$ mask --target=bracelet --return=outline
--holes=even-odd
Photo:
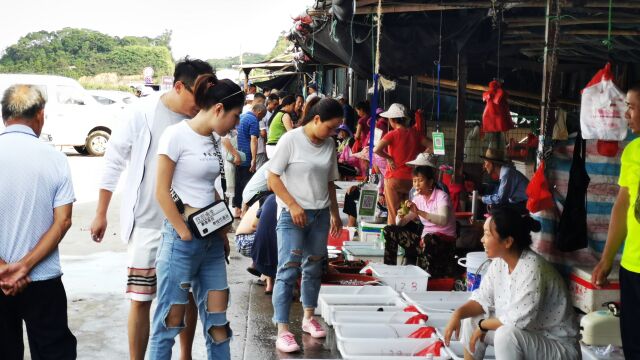
[[[485,319],[483,318],[478,321],[478,327],[481,331],[481,332],[485,333],[489,331],[488,330],[483,328],[482,326],[482,322],[487,319]]]

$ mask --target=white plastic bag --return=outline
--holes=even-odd
[[[627,122],[624,117],[626,109],[625,98],[624,93],[617,88],[612,80],[612,75],[609,62],[607,65],[596,74],[582,92],[581,109],[580,118],[582,137],[585,139],[594,139],[614,141],[621,141],[625,139],[627,134]]]

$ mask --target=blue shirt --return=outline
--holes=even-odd
[[[31,128],[23,125],[10,125],[0,136],[0,163],[2,167],[0,174],[0,227],[0,258],[8,263],[18,262],[37,245],[43,235],[53,224],[53,209],[74,202],[75,198],[69,166],[65,155],[38,139]],[[34,282],[52,279],[62,275],[59,259],[59,253],[57,248],[32,269],[29,275]]]
[[[238,134],[237,141],[238,149],[246,154],[246,160],[239,166],[250,167],[251,165],[252,156],[251,149],[251,136],[260,137],[259,120],[253,112],[248,112],[240,116],[240,123],[237,128]]]
[[[482,201],[487,205],[501,205],[522,203],[527,201],[526,189],[530,181],[521,173],[513,167],[504,165],[500,171],[500,182],[498,190],[496,193],[482,197]]]

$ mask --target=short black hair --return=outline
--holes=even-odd
[[[280,99],[279,96],[276,94],[270,94],[268,97],[268,101],[278,101],[279,103]]]
[[[414,176],[422,175],[425,179],[430,180],[435,180],[435,170],[433,167],[427,166],[418,166],[413,169],[412,174]]]
[[[254,100],[258,98],[265,100],[266,100],[266,96],[262,93],[255,93],[254,96]]]
[[[355,108],[360,110],[366,113],[366,114],[370,114],[370,106],[369,102],[365,100],[366,101],[361,101],[357,103]]]
[[[628,92],[633,92],[639,95],[640,95],[640,82],[635,82],[637,83],[634,83],[629,87]]]
[[[174,73],[174,80],[173,84],[175,85],[177,81],[181,81],[182,83],[191,87],[195,87],[195,81],[199,75],[206,74],[214,74],[214,71],[212,67],[209,63],[202,60],[196,59],[192,59],[187,56],[183,59],[177,62],[175,66]]]

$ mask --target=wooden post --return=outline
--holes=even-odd
[[[553,66],[557,61],[557,56],[553,53],[552,49],[555,43],[557,29],[557,22],[551,20],[552,12],[552,8],[557,0],[546,0],[545,31],[545,45],[544,54],[541,104],[540,127],[540,134],[542,137],[540,143],[540,150],[544,150],[542,147],[544,143],[548,144],[551,139],[556,116],[555,115],[555,94],[554,90],[557,76],[552,76]]]
[[[247,93],[249,88],[249,73],[250,73],[252,69],[248,68],[249,69],[244,69],[244,71],[243,71],[245,75],[244,84],[244,92]]]
[[[466,98],[467,76],[468,71],[467,64],[467,57],[465,49],[461,49],[458,53],[457,62],[457,87],[456,92],[457,96],[456,103],[457,110],[455,134],[454,171],[454,175],[455,183],[459,184],[463,182],[462,171],[464,159],[465,122],[466,118],[465,110],[466,106]]]

